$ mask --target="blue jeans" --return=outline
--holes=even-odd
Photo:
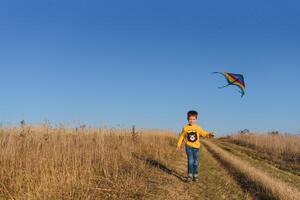
[[[192,177],[193,175],[194,177],[198,176],[198,168],[199,158],[200,152],[199,154],[199,149],[190,147],[186,145],[186,152],[188,160],[188,176]]]

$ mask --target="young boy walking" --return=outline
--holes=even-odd
[[[200,141],[200,137],[207,137],[209,134],[205,131],[199,126],[197,124],[198,113],[195,111],[188,111],[187,116],[188,124],[184,126],[178,140],[177,149],[180,149],[181,145],[184,140],[185,144],[185,147],[188,160],[188,174],[187,181],[189,182],[193,180],[193,181],[197,182],[198,180],[198,173],[199,157]]]

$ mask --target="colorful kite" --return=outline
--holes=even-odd
[[[241,97],[243,97],[245,93],[245,85],[244,78],[242,74],[238,74],[223,72],[225,73],[217,72],[213,72],[213,74],[222,74],[226,79],[228,83],[228,84],[222,87],[218,87],[220,88],[224,88],[231,85],[235,85],[235,86],[239,87],[240,91],[239,92],[241,93]]]

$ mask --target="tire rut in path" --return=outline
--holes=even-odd
[[[296,187],[300,190],[300,176],[292,173],[288,171],[283,170],[273,165],[268,161],[263,159],[258,159],[257,157],[249,155],[248,151],[246,154],[247,148],[245,147],[241,147],[231,143],[226,142],[222,142],[216,141],[215,144],[216,144],[223,149],[229,152],[243,160],[244,160],[250,163],[257,168],[261,170],[262,170],[270,175],[290,184],[291,185]]]
[[[166,173],[164,170],[160,169],[159,177],[166,180],[166,184],[159,186],[161,193],[156,195],[153,199],[182,199],[187,200],[191,199],[204,200],[214,200],[230,199],[243,200],[250,199],[249,194],[244,192],[231,176],[212,156],[203,146],[200,155],[200,166],[199,170],[200,181],[197,183],[193,182],[189,183],[184,182],[181,177],[185,177],[186,175],[187,162],[185,153],[183,151],[179,153],[177,160],[173,162],[171,166],[168,166],[168,169],[173,173]]]

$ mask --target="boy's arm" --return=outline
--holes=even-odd
[[[209,133],[204,130],[200,127],[199,126],[199,130],[202,137],[209,137]]]
[[[181,133],[178,139],[177,148],[180,148],[181,146],[186,133],[184,130],[184,128],[183,128]]]

